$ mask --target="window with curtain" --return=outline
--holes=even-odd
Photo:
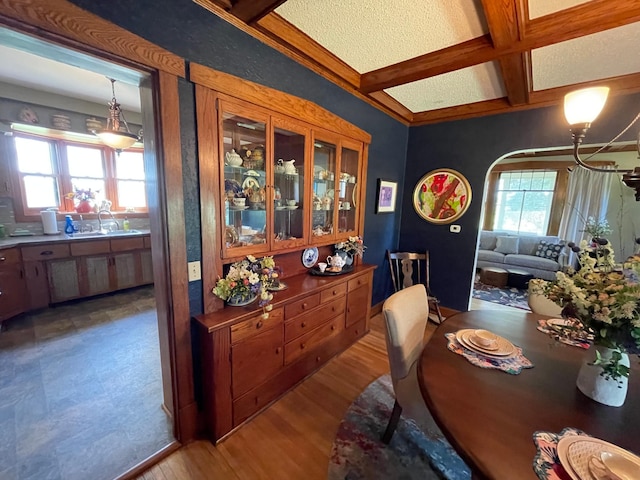
[[[527,233],[546,236],[549,226],[557,178],[557,170],[521,170],[519,171],[508,171],[499,173],[495,194],[493,213],[493,230],[509,231],[519,233]]]
[[[61,212],[73,211],[76,200],[68,198],[67,194],[79,190],[95,192],[95,200],[98,206],[102,200],[112,201],[111,211],[147,212],[145,175],[142,149],[133,149],[124,151],[119,154],[107,146],[22,134],[14,134],[16,184],[20,192],[20,197],[16,203],[22,205],[21,212],[24,217],[38,215],[40,210],[47,208],[58,208]]]

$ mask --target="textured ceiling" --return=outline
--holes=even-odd
[[[314,0],[289,0],[276,9],[277,13],[360,73],[369,71],[431,52],[480,36],[488,32],[479,0],[414,1],[400,0]]]
[[[589,2],[591,0],[529,0],[528,3],[529,18],[536,18],[556,12],[566,9],[573,6]]]

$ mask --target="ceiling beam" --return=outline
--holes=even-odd
[[[498,48],[494,47],[490,35],[481,37],[366,73],[361,76],[361,92],[368,93],[438,75],[479,64],[500,59],[509,55],[518,54],[537,48],[562,42],[585,35],[591,34],[640,21],[640,3],[636,0],[591,0],[591,1],[556,13],[525,22],[523,35],[520,40]]]
[[[493,45],[497,49],[504,48],[521,39],[520,26],[523,22],[522,10],[520,9],[518,0],[481,0]],[[517,53],[498,59],[508,100],[511,105],[516,105],[528,103],[531,84],[530,80],[531,76],[529,57],[528,53]]]
[[[248,24],[253,24],[274,10],[287,0],[236,0],[229,12],[238,18]]]

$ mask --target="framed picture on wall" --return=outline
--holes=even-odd
[[[383,213],[394,212],[395,208],[397,191],[397,182],[391,182],[378,179],[376,213]]]
[[[425,174],[416,184],[413,195],[413,206],[418,215],[427,221],[438,224],[448,224],[461,217],[469,207],[472,194],[470,185],[467,179],[457,171],[449,169],[438,169]]]

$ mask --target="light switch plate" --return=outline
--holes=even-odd
[[[201,279],[201,266],[200,261],[195,261],[193,262],[188,262],[188,278],[189,282],[199,280]]]
[[[450,232],[455,233],[460,233],[461,229],[461,226],[459,225],[450,225]]]

